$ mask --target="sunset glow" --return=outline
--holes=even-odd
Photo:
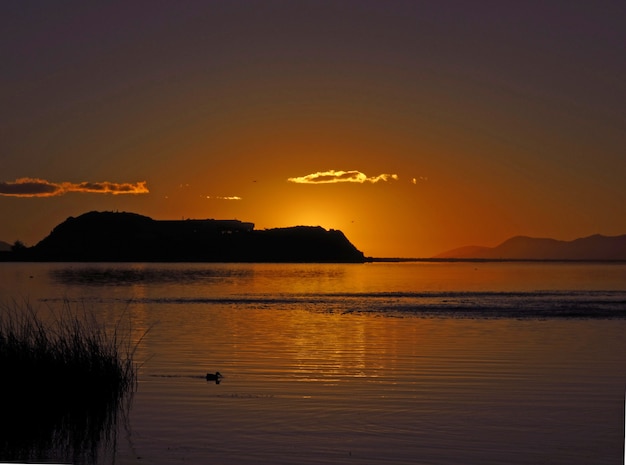
[[[427,257],[464,245],[495,246],[515,234],[569,240],[594,234],[626,234],[626,182],[624,111],[626,107],[625,12],[622,2],[443,2],[288,2],[271,0],[266,2],[144,2],[95,4],[74,1],[57,3],[10,2],[3,11],[4,46],[0,52],[4,70],[1,89],[0,240],[34,245],[65,219],[89,211],[130,211],[156,219],[235,218],[266,228],[307,224],[339,229],[367,256]]]

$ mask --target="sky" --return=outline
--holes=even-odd
[[[339,229],[368,257],[429,257],[453,248],[469,245],[495,246],[516,234],[569,240],[594,234],[626,235],[626,3],[622,0],[476,0],[382,0],[74,1],[20,1],[0,4],[0,240],[34,245],[66,218],[90,211],[128,211],[159,219],[237,219],[255,223],[257,229],[303,225]]]

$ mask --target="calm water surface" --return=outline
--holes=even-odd
[[[138,347],[137,360],[143,363],[127,426],[119,429],[114,463],[322,464],[369,463],[440,464],[623,464],[624,400],[626,378],[626,264],[447,263],[409,263],[352,265],[64,264],[0,264],[0,269],[0,297],[4,301],[25,299],[41,307],[59,307],[65,301],[92,309],[111,325],[126,317],[136,336],[151,328]],[[225,376],[220,385],[205,381],[203,375],[218,370]]]

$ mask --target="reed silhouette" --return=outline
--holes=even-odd
[[[114,452],[118,427],[125,420],[137,383],[137,366],[133,359],[138,342],[132,344],[129,332],[122,336],[119,323],[109,332],[89,311],[72,309],[67,302],[62,311],[51,318],[43,318],[28,304],[0,305],[0,365],[2,369],[3,403],[10,404],[3,409],[3,420],[0,424],[0,461],[60,461],[76,463],[96,463],[105,454]]]

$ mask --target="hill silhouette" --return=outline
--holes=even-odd
[[[494,248],[473,246],[458,248],[432,257],[438,259],[470,259],[513,260],[626,260],[626,235],[614,236],[604,236],[599,234],[570,241],[563,241],[546,238],[534,238],[523,236],[512,237]]]
[[[71,216],[54,228],[52,232],[35,246],[11,255],[8,259],[43,261],[168,261],[235,262],[364,262],[364,255],[353,246],[341,231],[318,227],[300,226],[262,230],[254,230],[254,224],[233,220],[195,220],[161,221],[137,214],[124,212],[97,212],[93,211],[75,218]]]

